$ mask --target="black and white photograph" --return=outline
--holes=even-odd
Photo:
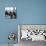
[[[5,16],[9,17],[11,19],[16,19],[16,7],[5,7]]]

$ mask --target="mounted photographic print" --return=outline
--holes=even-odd
[[[20,31],[20,39],[19,37],[20,41],[25,39],[25,40],[38,41],[46,41],[46,25],[19,25],[18,29],[19,31],[18,34]],[[19,28],[20,28],[21,29],[19,29]]]
[[[16,7],[5,7],[5,16],[9,17],[11,19],[16,19]]]

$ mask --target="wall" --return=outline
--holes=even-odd
[[[18,24],[46,24],[46,0],[0,0],[0,45],[2,43],[6,44],[4,43],[8,43],[8,41],[7,37],[9,33],[9,32],[13,31],[11,32],[16,32],[17,33],[18,32],[17,27]],[[6,6],[16,6],[17,8],[17,19],[7,19],[5,18],[4,9]],[[16,41],[17,43],[17,40]]]

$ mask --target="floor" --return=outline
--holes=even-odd
[[[8,44],[0,44],[0,46],[8,46]],[[9,45],[12,46],[18,46],[18,44],[13,44],[15,45]]]
[[[36,41],[32,42],[31,40],[25,41],[26,40],[21,40],[20,45],[21,46],[46,46],[46,42],[44,41]]]
[[[26,40],[21,40],[19,44],[20,45],[16,44],[12,45],[15,46],[46,46],[46,42],[44,41],[36,41],[32,42],[31,40],[25,41]],[[8,44],[0,44],[0,46],[8,46]],[[10,46],[11,46],[11,45],[10,44]]]

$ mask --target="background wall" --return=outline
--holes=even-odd
[[[8,41],[7,37],[10,31],[11,32],[16,32],[17,35],[18,30],[17,29],[17,25],[20,24],[46,24],[46,0],[0,0],[0,44],[3,43],[8,43]],[[5,15],[4,12],[5,14],[4,10],[5,12],[4,8],[7,6],[16,6],[17,8],[17,19],[7,19],[6,20]],[[17,38],[16,41],[17,43]]]

